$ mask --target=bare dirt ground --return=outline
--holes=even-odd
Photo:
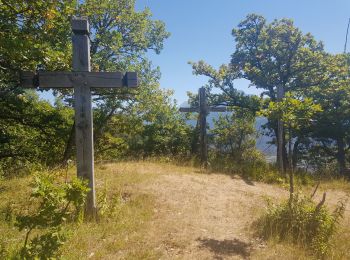
[[[197,173],[187,174],[175,174],[169,173],[160,175],[145,186],[144,184],[139,186],[140,191],[154,195],[157,206],[154,210],[155,216],[152,221],[146,237],[149,241],[163,257],[162,259],[279,259],[284,255],[279,255],[278,250],[267,250],[268,245],[254,236],[252,226],[257,217],[263,212],[267,197],[277,200],[288,196],[287,191],[277,186],[259,183],[254,183],[226,175]],[[340,197],[344,197],[345,193],[339,192],[328,195],[330,204],[335,204]],[[289,259],[294,257],[286,257]]]

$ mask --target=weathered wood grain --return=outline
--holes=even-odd
[[[77,161],[77,175],[82,178],[87,179],[90,190],[88,194],[86,209],[89,214],[93,216],[95,215],[97,211],[95,189],[94,166],[93,126],[92,109],[92,104],[90,86],[88,80],[89,77],[80,77],[86,80],[77,81],[73,83],[74,91],[74,101],[75,115],[76,137]],[[86,30],[85,34],[81,34],[82,31],[77,35],[73,27],[77,25],[76,30],[80,26],[89,26],[87,20],[78,19],[72,21],[72,25],[74,34],[72,39],[73,43],[73,70],[77,72],[88,72],[91,70],[90,59],[90,41]],[[65,84],[73,81],[65,82],[65,80],[70,78],[66,76],[62,76],[61,79]],[[42,80],[39,74],[40,85]],[[50,79],[55,77],[46,77]],[[50,80],[48,83],[53,84]]]
[[[72,25],[73,36],[72,40],[73,44],[73,72],[48,72],[40,71],[36,73],[30,72],[22,72],[20,76],[21,86],[27,88],[39,87],[44,88],[74,88],[75,127],[76,133],[77,165],[77,176],[88,180],[90,189],[87,200],[86,210],[90,215],[95,216],[97,207],[96,206],[94,166],[93,129],[92,107],[91,88],[113,88],[128,87],[133,88],[138,86],[138,78],[136,72],[128,72],[124,74],[120,72],[91,72],[90,56],[89,24],[86,18],[73,18],[71,25]]]
[[[184,107],[180,107],[179,110],[181,112],[199,112],[199,108]]]
[[[38,72],[37,74],[30,72],[22,72],[21,77],[21,83],[22,87],[29,88],[37,87],[44,88],[73,88],[77,84],[84,84],[91,88],[116,88],[127,87],[134,88],[138,86],[137,74],[135,73],[128,72],[124,74],[120,72]]]
[[[227,112],[230,110],[226,107],[211,107],[207,110],[209,110],[209,112]]]

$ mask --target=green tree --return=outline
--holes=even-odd
[[[96,148],[98,156],[108,159],[126,156],[131,157],[142,158],[156,155],[161,156],[168,156],[185,155],[189,150],[189,140],[190,126],[188,126],[178,110],[176,103],[173,103],[170,98],[172,92],[167,90],[154,89],[152,94],[147,95],[141,94],[145,98],[130,109],[128,113],[118,113],[112,116],[107,125],[103,133],[104,137],[99,139]],[[150,90],[149,88],[144,90]]]
[[[6,174],[10,174],[24,168],[29,164],[37,164],[41,163],[49,165],[57,161],[57,153],[60,154],[65,142],[61,135],[67,134],[66,128],[70,121],[71,111],[62,106],[56,110],[50,104],[39,100],[37,96],[30,92],[26,93],[23,89],[19,88],[19,70],[34,70],[38,67],[53,70],[68,70],[70,62],[70,25],[68,17],[72,15],[75,7],[75,1],[62,0],[56,1],[20,1],[8,0],[2,0],[0,6],[0,117],[1,139],[0,143],[1,165],[2,169],[6,169]]]
[[[314,139],[313,148],[317,150],[319,154],[324,154],[327,158],[336,159],[340,173],[346,174],[346,170],[347,158],[346,154],[350,144],[350,124],[349,120],[350,116],[350,85],[349,62],[349,55],[328,55],[326,59],[327,69],[327,79],[320,84],[309,89],[305,94],[306,95],[312,97],[314,101],[322,107],[323,112],[318,114],[313,128],[311,136]]]
[[[214,136],[214,144],[216,148],[220,155],[224,154],[228,154],[232,158],[238,161],[242,160],[245,153],[255,148],[257,133],[255,127],[255,115],[246,109],[236,108],[230,113],[224,115],[220,115],[218,119],[214,119],[214,128],[210,131]]]
[[[194,75],[200,75],[208,77],[208,82],[206,85],[209,94],[208,96],[209,104],[216,106],[222,105],[226,106],[246,108],[254,112],[259,111],[260,107],[260,98],[256,96],[252,95],[253,96],[247,95],[243,92],[238,90],[235,86],[235,80],[239,78],[240,76],[239,72],[231,66],[223,64],[217,70],[202,60],[196,63],[194,62],[188,62],[192,67]],[[190,101],[194,106],[198,100],[196,95],[189,94]],[[215,94],[210,92],[214,89],[221,91]]]
[[[49,102],[40,100],[37,94],[33,90],[26,93],[15,95],[11,93],[4,98],[0,98],[0,175],[8,176],[24,172],[33,167],[41,165],[52,166],[58,163],[63,153],[66,141],[66,137],[69,133],[72,122],[73,110],[64,106],[58,102],[54,108]]]
[[[91,25],[91,29],[94,33],[90,36],[91,42],[92,69],[98,71],[134,71],[138,72],[139,80],[139,89],[133,91],[122,89],[109,90],[105,89],[97,92],[98,96],[95,96],[96,108],[99,112],[96,115],[94,134],[96,142],[100,142],[99,138],[103,136],[104,129],[113,116],[117,114],[127,114],[140,102],[148,98],[146,95],[151,95],[156,92],[159,87],[160,72],[159,68],[153,68],[152,64],[147,57],[147,52],[152,51],[159,54],[163,47],[163,41],[171,35],[165,30],[165,25],[162,21],[156,20],[152,20],[152,15],[149,9],[138,11],[135,10],[135,0],[101,0],[86,0],[79,6],[77,11],[80,15],[87,16]],[[71,133],[68,139],[64,159],[67,160],[72,154],[72,148],[74,145],[74,124]]]
[[[269,102],[268,108],[262,111],[262,115],[266,116],[269,119],[281,119],[284,126],[287,130],[289,147],[288,151],[290,166],[289,177],[290,175],[290,195],[292,200],[294,192],[293,159],[297,156],[293,156],[293,152],[295,153],[296,151],[292,149],[293,139],[295,140],[297,138],[301,135],[303,135],[303,131],[309,127],[312,123],[317,113],[321,112],[323,110],[319,104],[315,104],[311,98],[303,98],[299,99],[293,98],[292,93],[287,93],[285,97],[281,101],[277,102]]]
[[[21,4],[17,1],[5,0],[1,6],[0,74],[1,94],[1,103],[8,105],[2,107],[1,116],[3,125],[2,146],[4,152],[8,152],[9,142],[16,144],[9,153],[2,153],[9,161],[18,154],[17,150],[21,150],[24,159],[29,154],[39,155],[30,157],[31,162],[45,163],[41,156],[49,150],[57,155],[48,157],[56,163],[62,157],[64,162],[73,155],[74,139],[74,130],[71,91],[54,92],[65,101],[55,108],[35,98],[28,102],[21,98],[27,96],[18,86],[18,70],[34,70],[38,68],[46,70],[71,70],[71,45],[70,16],[75,15],[83,15],[88,17],[91,27],[91,45],[92,67],[94,71],[138,71],[140,86],[138,90],[102,90],[94,93],[95,109],[94,107],[95,123],[94,131],[98,156],[103,157],[111,148],[117,155],[133,142],[130,133],[127,138],[110,128],[118,123],[125,124],[116,129],[125,129],[125,132],[136,133],[144,139],[143,133],[157,138],[158,145],[153,145],[150,140],[147,145],[148,152],[167,149],[173,152],[181,151],[184,146],[186,127],[169,98],[171,92],[161,90],[159,85],[160,69],[154,67],[147,57],[147,52],[152,51],[159,54],[163,46],[164,40],[169,37],[163,22],[153,19],[149,9],[135,11],[135,0],[112,1],[108,0],[98,1],[94,0],[78,1],[26,1]],[[48,140],[36,146],[39,142],[27,142],[32,133],[38,131],[61,133],[59,137],[54,135]],[[54,109],[62,118],[47,117]],[[20,131],[23,121],[27,124],[26,129]],[[48,138],[48,134],[41,136],[40,140]],[[28,111],[35,111],[40,115],[34,115]],[[56,140],[60,145],[51,145]],[[165,137],[159,139],[164,131]],[[182,133],[177,138],[175,133]],[[179,130],[172,132],[171,128]],[[12,134],[8,137],[10,129]],[[25,148],[29,151],[24,153]]]
[[[275,20],[271,23],[267,23],[264,17],[254,14],[250,14],[232,32],[236,42],[236,49],[232,56],[230,65],[236,70],[240,72],[240,76],[248,80],[256,87],[264,90],[263,94],[269,97],[271,101],[278,101],[283,98],[285,92],[289,92],[294,93],[311,87],[316,86],[325,81],[326,75],[326,67],[323,62],[325,54],[323,50],[323,43],[317,42],[311,34],[303,34],[299,29],[295,27],[292,20],[287,19]],[[282,138],[278,138],[282,144],[277,146],[283,148],[282,155],[285,167],[288,164],[284,133],[282,133]],[[269,127],[274,133],[276,137],[278,136],[277,121],[269,121]]]

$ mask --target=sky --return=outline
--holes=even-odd
[[[275,19],[290,18],[294,20],[295,25],[305,33],[309,32],[313,34],[317,40],[323,41],[326,51],[333,53],[343,53],[347,25],[350,14],[350,0],[137,0],[136,10],[141,10],[148,6],[153,14],[153,19],[161,20],[166,23],[166,28],[172,35],[164,42],[164,48],[160,55],[148,54],[154,66],[159,66],[162,73],[162,77],[160,83],[162,88],[166,88],[175,90],[174,98],[181,104],[187,100],[187,91],[195,92],[206,83],[207,77],[193,75],[191,67],[187,62],[203,60],[217,68],[224,63],[228,63],[231,55],[234,51],[234,39],[231,34],[233,28],[250,13],[256,13],[264,16],[270,22]],[[259,90],[248,86],[249,82],[241,80],[236,83],[237,88],[249,94],[259,94]],[[347,50],[350,50],[350,43]]]
[[[305,33],[311,32],[316,39],[324,42],[326,51],[333,53],[342,53],[344,48],[347,24],[350,17],[350,0],[136,0],[136,10],[142,10],[147,7],[153,12],[153,19],[161,20],[165,23],[167,31],[172,34],[165,42],[163,51],[158,55],[151,52],[148,55],[154,66],[159,66],[162,74],[160,82],[162,88],[173,89],[175,98],[181,106],[187,99],[187,91],[195,92],[208,81],[206,77],[193,75],[191,67],[187,62],[203,60],[217,69],[222,63],[228,63],[235,47],[234,39],[231,34],[232,30],[249,14],[254,13],[264,16],[269,23],[275,19],[290,18],[294,20],[295,25]],[[235,87],[249,94],[258,94],[261,92],[253,87],[249,87],[249,82],[244,80],[237,80]],[[41,96],[45,99],[53,100],[52,92],[44,92]],[[347,49],[350,51],[350,41]]]

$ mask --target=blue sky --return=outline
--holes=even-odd
[[[262,15],[270,22],[274,19],[289,18],[293,19],[295,23],[304,33],[311,32],[316,39],[324,42],[326,50],[332,53],[338,53],[343,52],[347,23],[350,16],[350,0],[136,0],[136,9],[142,10],[146,7],[150,8],[154,18],[165,22],[167,31],[171,33],[170,38],[165,41],[164,48],[160,55],[150,54],[149,57],[155,66],[159,66],[162,72],[161,87],[175,90],[174,96],[181,105],[187,98],[186,91],[195,92],[207,82],[206,77],[192,75],[192,70],[187,61],[198,61],[202,59],[216,68],[223,63],[228,63],[234,50],[234,38],[230,35],[233,28],[250,13],[256,13]],[[259,94],[258,90],[253,87],[248,88],[248,82],[240,79],[236,84],[237,88],[242,90],[249,94]],[[53,100],[51,92],[44,92],[41,96],[46,99]],[[350,41],[347,49],[350,50]]]
[[[172,88],[175,92],[175,97],[179,104],[187,100],[186,91],[196,92],[198,88],[205,84],[206,78],[193,75],[188,61],[197,61],[201,59],[216,67],[223,63],[227,63],[234,50],[234,38],[230,35],[233,28],[250,13],[256,13],[262,15],[269,21],[286,17],[294,20],[296,26],[306,33],[311,32],[316,39],[324,42],[326,50],[332,53],[339,53],[343,51],[347,24],[350,14],[350,0],[246,0],[137,0],[137,10],[149,7],[155,19],[164,21],[167,29],[171,34],[170,38],[165,42],[164,49],[160,55],[149,55],[154,65],[160,67],[162,73],[161,86],[165,88]],[[247,82],[237,81],[236,87],[248,93],[253,94],[259,93],[257,89],[247,87]],[[350,47],[349,43],[348,52]]]

